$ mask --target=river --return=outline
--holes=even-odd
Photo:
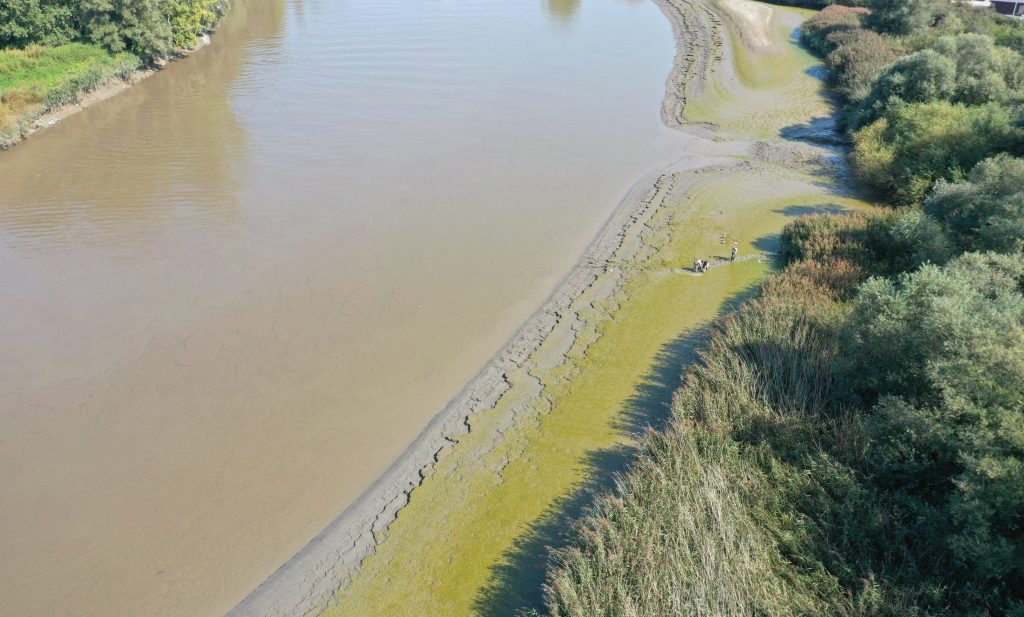
[[[575,261],[636,179],[679,155],[682,137],[661,124],[660,107],[675,48],[670,26],[655,4],[641,0],[236,0],[211,45],[0,155],[0,581],[0,616],[46,615],[220,617],[357,498],[537,308]]]

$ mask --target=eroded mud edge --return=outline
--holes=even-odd
[[[654,172],[641,179],[620,204],[584,254],[545,303],[460,393],[433,419],[410,446],[362,496],[265,581],[229,612],[227,617],[310,617],[323,611],[337,590],[343,587],[365,558],[372,555],[414,490],[430,474],[439,458],[469,430],[469,417],[494,407],[511,386],[507,374],[524,366],[563,318],[576,319],[565,312],[612,266],[612,258],[629,236],[635,236],[664,198],[663,183],[671,173]],[[713,73],[726,67],[720,18],[704,0],[654,0],[670,21],[677,43],[677,55],[667,80],[661,115],[666,125],[693,133],[696,146],[710,127],[687,124],[682,116],[688,97],[699,93]],[[711,166],[722,161],[718,155],[691,155],[686,166],[691,169]],[[614,288],[604,293],[613,294],[623,283],[623,277],[615,277]]]

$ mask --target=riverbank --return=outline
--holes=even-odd
[[[65,47],[99,51],[100,57],[75,67],[53,67],[50,72],[65,73],[48,88],[27,79],[22,84],[13,79],[8,87],[0,90],[0,150],[9,149],[40,131],[51,127],[69,117],[118,94],[160,71],[170,62],[182,59],[210,44],[213,28],[196,36],[195,44],[177,49],[166,58],[143,63],[129,53],[109,54],[95,46],[72,44]],[[55,50],[38,47],[33,50],[0,50],[0,53],[18,53],[32,55],[45,54]]]
[[[819,80],[811,74],[819,64],[792,41],[792,32],[808,12],[745,2],[712,3],[671,0],[662,3],[679,45],[661,113],[666,123],[692,135],[679,162],[638,182],[575,269],[543,307],[368,493],[231,613],[235,615],[302,615],[318,613],[340,586],[330,615],[511,613],[516,607],[536,605],[546,545],[557,544],[558,529],[628,456],[635,428],[663,418],[679,370],[701,338],[701,327],[762,280],[771,269],[763,260],[747,260],[695,277],[688,269],[695,256],[715,257],[739,240],[741,255],[774,251],[776,234],[791,215],[861,206],[839,183],[840,155],[829,147],[779,139],[780,132],[831,113]],[[721,115],[697,112],[727,104]],[[766,69],[771,79],[756,78]]]

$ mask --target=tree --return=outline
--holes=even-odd
[[[955,253],[953,246],[939,222],[932,217],[918,211],[914,211],[902,216],[894,223],[890,233],[896,241],[905,263],[905,268],[913,269],[927,263],[943,265],[949,261]]]
[[[920,32],[927,28],[931,23],[935,15],[936,8],[934,0],[869,0],[868,6],[871,11],[866,23],[870,27],[879,32],[897,35],[908,35]]]
[[[940,181],[925,202],[925,209],[928,214],[945,223],[957,244],[965,250],[983,250],[1003,252],[1015,252],[1024,249],[1024,159],[1015,158],[1005,154],[1000,154],[979,163],[972,171],[966,181],[954,183]]]
[[[907,205],[921,205],[937,179],[956,180],[962,178],[979,162],[998,153],[1020,148],[1024,139],[1024,131],[1015,125],[1016,119],[1012,111],[1003,105],[993,103],[973,107],[941,101],[911,105],[898,104],[883,117],[854,134],[853,164],[858,176],[867,184],[896,203]]]
[[[929,49],[902,57],[881,73],[872,86],[870,93],[856,111],[854,118],[851,122],[852,128],[858,128],[882,116],[890,109],[901,103],[924,103],[948,100],[954,95],[957,70],[955,61],[933,50]]]
[[[935,547],[931,561],[952,562],[958,594],[979,604],[980,614],[1003,614],[1020,601],[1020,591],[1004,585],[1024,575],[1024,419],[1024,256],[970,253],[941,268],[929,264],[896,280],[872,279],[863,286],[841,338],[848,355],[837,365],[840,378],[850,391],[869,403],[877,399],[866,428],[871,442],[866,468],[878,485],[896,494],[917,534]]]
[[[0,47],[24,47],[31,44],[57,45],[69,42],[78,36],[74,19],[74,12],[68,0],[6,0],[0,3]]]
[[[164,56],[171,50],[171,29],[168,19],[161,10],[160,0],[81,0],[79,13],[84,35],[89,39],[106,47],[113,52],[129,51],[147,59]]]
[[[956,65],[955,85],[952,100],[972,104],[1005,100],[1011,89],[1020,86],[1023,58],[1011,50],[1005,49],[998,52],[991,37],[980,34],[960,34],[962,35],[941,37],[932,48],[944,57],[953,59]],[[1007,83],[1007,76],[1012,83]]]

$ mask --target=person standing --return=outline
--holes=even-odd
[[[731,254],[730,261],[733,262],[735,261],[738,251],[738,247],[737,242],[734,241],[731,251]]]

